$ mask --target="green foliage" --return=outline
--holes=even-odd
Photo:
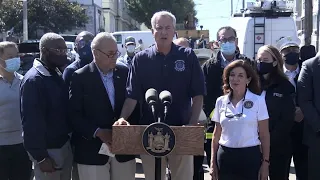
[[[65,31],[70,30],[75,27],[82,27],[87,23],[88,19],[87,15],[85,13],[85,9],[82,8],[78,3],[70,2],[67,0],[28,0],[28,31],[31,36],[35,33],[37,29],[41,29],[46,32],[50,31],[52,32],[61,33]],[[23,3],[16,0],[6,0],[1,3],[0,8],[0,29],[10,30],[14,26],[14,33],[22,33],[23,21]]]
[[[140,23],[144,23],[148,28],[151,28],[151,23],[150,21],[154,13],[161,10],[165,10],[169,11],[175,15],[177,20],[177,23],[184,23],[188,15],[195,17],[197,12],[195,10],[195,4],[193,0],[126,0],[126,6],[128,9],[131,16]]]

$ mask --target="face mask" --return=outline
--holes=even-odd
[[[261,63],[257,63],[257,67],[259,74],[263,75],[266,74],[267,74],[273,71],[274,69],[273,63],[259,62]]]
[[[228,55],[233,55],[235,53],[236,49],[236,47],[235,42],[225,42],[227,43],[223,43],[220,45],[221,49],[220,49],[223,54]]]
[[[134,53],[135,51],[135,46],[133,45],[128,45],[130,46],[126,46],[128,47],[126,48],[128,53]]]
[[[78,50],[78,52],[80,59],[84,59],[91,60],[93,59],[93,57],[90,45],[86,44],[88,45],[86,45],[82,48]]]
[[[12,73],[17,71],[18,69],[19,71],[20,65],[20,61],[21,63],[20,57],[15,57],[17,58],[13,58],[5,60],[6,67],[4,69],[8,72]]]
[[[69,63],[69,61],[67,57],[67,55],[61,55],[51,54],[47,57],[47,61],[53,66],[54,66],[54,68],[58,67],[62,67]]]
[[[299,59],[299,53],[293,52],[291,52],[289,53],[284,56],[284,60],[286,64],[291,65],[296,65],[298,63]]]

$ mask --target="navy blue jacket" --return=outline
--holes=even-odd
[[[20,101],[24,143],[25,148],[35,160],[40,161],[49,156],[47,150],[48,149],[57,149],[62,147],[69,139],[70,128],[67,119],[68,90],[62,78],[54,71],[49,72],[38,60],[35,60],[32,68],[25,74],[20,87]]]
[[[63,78],[66,83],[69,87],[70,84],[70,81],[72,76],[75,71],[83,67],[91,62],[92,62],[92,58],[91,60],[85,59],[78,59],[76,60],[66,67],[66,68],[63,73]]]

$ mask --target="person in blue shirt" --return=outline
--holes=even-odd
[[[34,60],[33,66],[25,75],[20,86],[20,102],[24,145],[26,150],[29,154],[34,166],[34,172],[36,180],[71,180],[72,155],[71,148],[69,141],[69,134],[71,131],[70,125],[67,119],[68,87],[63,80],[61,76],[62,75],[58,68],[66,64],[68,60],[67,57],[67,46],[62,36],[54,33],[46,33],[40,40],[39,46],[40,52],[40,58]]]
[[[173,101],[168,111],[167,117],[163,122],[169,125],[178,126],[189,125],[193,125],[197,124],[203,103],[203,97],[206,93],[204,81],[204,76],[196,55],[191,48],[186,48],[176,45],[172,42],[175,32],[176,19],[174,15],[166,11],[161,11],[154,14],[151,20],[152,27],[152,31],[156,44],[136,54],[133,61],[132,67],[130,69],[127,85],[127,98],[124,103],[122,110],[121,117],[115,124],[126,124],[126,121],[136,106],[137,102],[141,103],[141,110],[142,116],[139,122],[140,125],[148,125],[154,122],[152,114],[147,104],[144,100],[145,92],[150,88],[156,89],[159,93],[164,90],[170,91],[173,97]],[[171,172],[172,179],[193,180],[193,156],[189,155],[184,156],[172,155],[168,155],[168,162]],[[146,155],[141,155],[142,163],[146,180],[154,180],[155,162],[154,157]],[[160,116],[164,114],[160,111],[160,107],[155,108],[159,110]],[[165,169],[166,164],[162,162],[162,169]],[[165,173],[163,170],[161,175],[164,179]]]

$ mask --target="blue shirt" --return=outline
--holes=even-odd
[[[139,124],[143,125],[147,125],[154,122],[153,116],[149,107],[145,101],[145,92],[150,88],[156,89],[159,93],[164,90],[168,90],[172,95],[172,103],[168,111],[167,119],[164,122],[170,125],[175,125],[179,126],[188,124],[191,116],[191,98],[200,95],[205,95],[206,93],[204,81],[204,76],[198,60],[191,48],[186,48],[178,46],[172,43],[171,50],[167,56],[161,54],[157,51],[156,46],[152,46],[142,51],[135,55],[132,66],[130,70],[127,85],[127,97],[139,101],[142,105],[142,117]],[[162,115],[163,113],[163,106],[159,104],[157,107],[157,114]]]
[[[105,74],[101,71],[97,65],[96,65],[101,77],[101,79],[103,83],[106,90],[106,94],[107,93],[111,104],[113,109],[114,109],[115,99],[115,91],[113,79],[113,71],[108,72],[110,73]]]

